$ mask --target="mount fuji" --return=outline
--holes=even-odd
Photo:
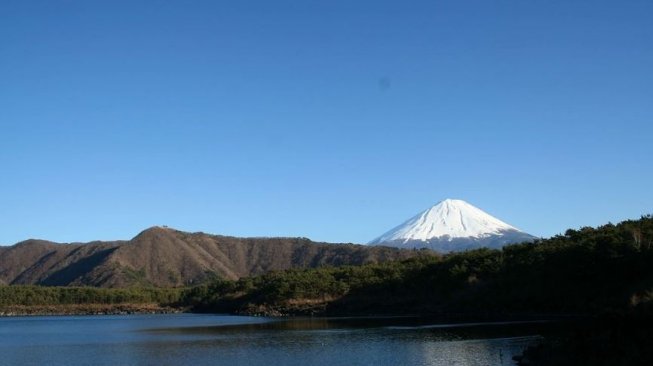
[[[534,241],[536,237],[522,231],[490,215],[478,208],[462,200],[447,199],[422,212],[370,242],[369,245],[382,245],[406,248],[427,248],[442,252],[460,251],[482,247],[499,248],[507,244]]]

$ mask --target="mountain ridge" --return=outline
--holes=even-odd
[[[29,239],[0,250],[0,283],[13,284],[64,285],[110,287],[145,286],[173,287],[197,284],[217,277],[232,279],[283,269],[370,263],[409,258],[420,254],[412,251],[386,247],[373,248],[361,245],[318,243],[305,238],[242,238],[208,234],[200,232],[192,233],[165,227],[155,226],[142,231],[130,240],[106,241],[95,241],[87,243],[58,243],[36,239]]]

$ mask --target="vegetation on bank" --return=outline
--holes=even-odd
[[[552,314],[594,314],[627,308],[650,301],[653,297],[653,218],[649,215],[637,220],[628,220],[616,225],[610,224],[595,228],[587,227],[533,243],[510,245],[501,250],[481,249],[443,256],[422,256],[406,260],[369,265],[286,270],[234,281],[220,280],[184,291],[181,301],[200,311],[275,314],[357,314],[410,313],[428,314],[435,313]]]
[[[119,315],[142,314],[163,314],[178,313],[184,310],[177,307],[160,305],[153,303],[142,303],[138,304],[130,303],[106,304],[91,303],[89,304],[70,304],[48,305],[14,305],[0,306],[0,316],[6,317],[11,316],[38,316],[61,315]]]
[[[33,306],[56,305],[101,304],[156,304],[167,305],[179,303],[183,290],[178,288],[106,288],[84,287],[55,287],[33,286],[0,286],[0,309],[12,306]]]

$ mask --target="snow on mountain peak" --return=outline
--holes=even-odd
[[[377,244],[387,242],[427,241],[436,238],[452,240],[458,238],[482,238],[500,234],[506,231],[520,231],[514,227],[490,215],[476,207],[462,200],[454,199],[446,199],[413,217],[402,224],[370,242],[370,244]]]

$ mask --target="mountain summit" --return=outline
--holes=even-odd
[[[462,200],[446,199],[413,217],[405,222],[370,242],[371,245],[386,245],[399,247],[422,248],[428,248],[442,252],[459,251],[483,247],[499,248],[506,244],[531,241],[536,238],[490,215],[478,208]]]

